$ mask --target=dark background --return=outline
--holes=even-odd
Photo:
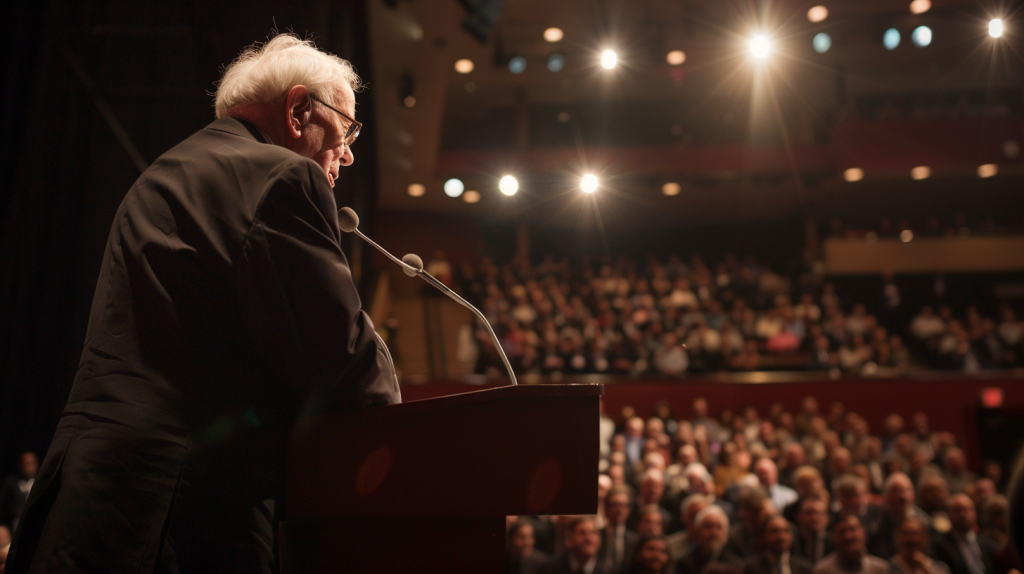
[[[103,249],[114,213],[128,190],[148,162],[215,119],[211,95],[221,70],[244,47],[279,30],[313,35],[319,47],[351,61],[363,79],[372,84],[365,3],[361,1],[231,2],[170,1],[152,2],[56,1],[15,2],[5,7],[8,25],[4,35],[0,208],[0,382],[0,469],[10,469],[17,454],[29,449],[43,457],[68,395],[79,360]],[[336,190],[345,190],[338,202],[369,214],[374,202],[375,177],[373,129],[366,129],[359,142],[359,161],[343,173]],[[357,95],[359,120],[373,126],[372,97]],[[366,221],[360,227],[369,231],[372,222]]]

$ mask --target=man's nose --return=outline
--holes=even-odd
[[[343,145],[340,160],[340,164],[343,166],[351,166],[354,162],[354,156],[351,149],[348,145]]]

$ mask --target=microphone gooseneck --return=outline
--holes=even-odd
[[[512,385],[518,384],[510,362],[502,347],[498,338],[484,315],[476,308],[440,281],[424,270],[423,261],[418,255],[410,253],[405,255],[401,260],[392,255],[382,247],[367,237],[358,230],[358,217],[352,209],[346,207],[339,210],[339,226],[342,231],[354,233],[401,267],[407,276],[417,276],[472,312],[475,316],[486,328],[505,366]]]

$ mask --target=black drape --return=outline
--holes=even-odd
[[[371,77],[366,5],[362,0],[274,2],[263,0],[214,3],[181,0],[165,2],[38,0],[8,7],[4,50],[0,190],[0,381],[0,476],[9,473],[18,454],[29,449],[43,457],[67,397],[78,361],[104,245],[115,210],[144,165],[213,119],[212,93],[220,71],[243,47],[278,30],[314,35],[318,46],[352,61],[365,81]],[[354,205],[369,224],[375,193],[375,125],[371,93],[357,95],[359,119],[367,126],[355,148],[357,164],[346,170],[336,189],[339,205]]]

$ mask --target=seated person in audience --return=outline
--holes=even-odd
[[[607,525],[600,531],[600,556],[610,572],[619,572],[624,568],[639,538],[637,533],[627,528],[626,523],[632,506],[630,492],[624,487],[619,486],[612,489],[606,499],[605,508]]]
[[[952,527],[948,532],[934,536],[932,543],[934,556],[947,565],[953,574],[990,574],[992,570],[992,556],[998,548],[998,542],[989,536],[977,533],[977,520],[974,502],[966,495],[961,493],[953,496],[950,502],[949,517]]]
[[[784,446],[782,459],[779,469],[779,483],[794,489],[795,481],[795,475],[798,469],[805,465],[806,458],[804,449],[800,442],[790,442]],[[784,512],[784,508],[779,510]]]
[[[729,519],[721,508],[714,505],[710,505],[698,514],[695,519],[696,546],[677,563],[676,568],[677,574],[708,574],[704,571],[710,564],[721,563],[729,566],[735,574],[739,574],[743,567],[743,561],[738,557],[725,548],[729,530]]]
[[[684,529],[667,537],[667,542],[672,564],[676,563],[695,546],[695,517],[710,504],[709,498],[701,494],[693,494],[684,499],[680,506],[680,513]]]
[[[535,549],[534,530],[532,522],[519,518],[509,529],[507,533],[507,551],[506,574],[535,574],[538,568],[548,560],[548,555],[539,550]]]
[[[804,465],[799,468],[794,475],[794,488],[798,495],[797,501],[787,506],[783,511],[783,515],[791,522],[795,522],[796,513],[799,511],[799,502],[804,498],[817,495],[817,493],[824,489],[824,484],[819,470],[813,466],[809,465]]]
[[[830,554],[814,565],[813,574],[890,574],[891,569],[887,561],[868,554],[865,545],[865,530],[859,519],[854,515],[846,515],[837,520],[832,527],[833,542],[837,551]]]
[[[792,553],[806,559],[813,565],[834,550],[833,540],[828,531],[829,518],[826,502],[820,497],[807,497],[800,502],[800,509],[797,515],[794,541]]]
[[[664,475],[661,471],[655,468],[650,468],[641,475],[640,490],[631,513],[627,521],[627,525],[635,530],[640,518],[640,513],[643,508],[651,504],[658,508],[662,515],[664,528],[670,528],[673,522],[673,518],[670,512],[661,506],[665,492]]]
[[[660,535],[645,535],[639,541],[632,557],[632,564],[628,574],[668,574],[670,563],[670,559],[665,538]]]
[[[552,558],[538,569],[538,574],[614,574],[599,558],[600,537],[593,517],[584,516],[570,519],[566,526],[565,552]]]
[[[897,553],[895,536],[899,526],[910,515],[917,516],[924,523],[930,527],[930,519],[920,508],[915,505],[915,495],[913,486],[909,477],[905,474],[897,472],[888,477],[884,486],[884,494],[885,500],[884,511],[876,522],[868,526],[869,536],[868,549],[872,555],[887,560]]]
[[[744,574],[811,574],[812,564],[809,560],[791,553],[793,534],[789,523],[780,515],[767,516],[762,522],[759,534],[761,550],[758,554],[747,560]]]
[[[761,484],[765,488],[769,498],[775,507],[778,513],[783,512],[786,507],[796,501],[799,497],[795,490],[778,483],[778,470],[776,464],[769,458],[760,458],[754,466],[754,471],[758,478]]]
[[[918,517],[910,516],[902,523],[897,531],[896,540],[899,551],[890,561],[892,574],[949,574],[949,568],[942,562],[933,559],[924,554],[927,547],[927,527]]]
[[[734,516],[734,507],[730,502],[717,498],[714,491],[714,484],[711,476],[704,465],[699,463],[695,463],[689,466],[686,472],[689,485],[689,493],[706,495],[710,503],[721,508],[731,521]]]
[[[640,509],[639,520],[636,527],[636,532],[641,536],[663,536],[664,532],[664,520],[662,514],[663,510],[657,504],[649,504],[644,506]]]
[[[976,475],[967,469],[964,452],[959,447],[951,447],[946,452],[944,458],[944,474],[948,487],[950,493],[955,494],[963,492],[966,486],[976,480]]]
[[[920,508],[930,517],[933,530],[940,533],[947,532],[950,528],[950,523],[947,511],[949,496],[947,481],[940,475],[930,475],[925,477],[918,487],[919,492]]]
[[[871,503],[866,481],[862,478],[851,474],[842,476],[833,484],[833,490],[835,494],[837,509],[833,516],[833,520],[844,514],[853,514],[859,517],[863,524],[872,524],[879,520],[884,510],[881,506]]]
[[[763,519],[776,513],[774,507],[761,488],[752,488],[746,487],[740,493],[737,509],[739,520],[731,529],[727,545],[727,549],[744,560],[754,555],[757,530]]]

